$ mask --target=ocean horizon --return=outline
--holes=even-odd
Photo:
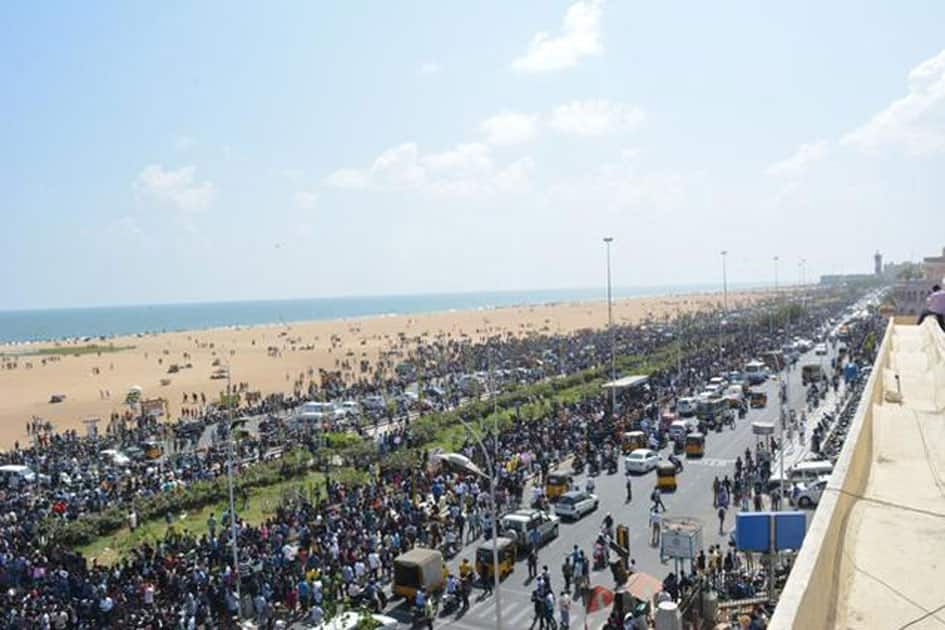
[[[248,326],[375,316],[415,314],[456,310],[484,309],[565,302],[606,300],[606,290],[602,288],[561,289],[317,298],[87,307],[13,310],[0,311],[0,343],[27,343],[82,338],[92,338],[237,326]],[[642,287],[614,287],[614,299],[699,292],[720,291],[718,284],[682,285]],[[761,288],[763,284],[738,284],[730,286],[731,290]]]

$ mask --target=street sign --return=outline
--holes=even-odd
[[[743,551],[765,552],[787,550],[796,550],[800,548],[806,532],[806,514],[802,512],[742,512],[736,515],[736,549]]]
[[[752,433],[755,435],[773,435],[775,427],[774,423],[770,422],[754,421],[752,424]]]
[[[780,550],[790,549],[795,550],[800,549],[806,532],[806,515],[804,512],[797,511],[793,512],[778,512],[774,513],[775,523],[775,549]]]
[[[660,539],[661,549],[660,556],[679,559],[694,559],[703,548],[702,539],[702,524],[699,520],[688,517],[663,518]]]
[[[736,548],[741,551],[768,552],[771,546],[770,513],[766,512],[741,512],[736,515]]]

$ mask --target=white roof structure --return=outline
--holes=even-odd
[[[607,382],[601,386],[605,389],[626,389],[641,385],[647,382],[650,377],[646,375],[631,375]]]

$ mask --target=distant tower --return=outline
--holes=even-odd
[[[874,274],[877,276],[881,276],[883,267],[882,264],[882,254],[877,250],[874,256]]]

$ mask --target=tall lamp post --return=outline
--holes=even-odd
[[[606,248],[607,293],[608,307],[608,327],[609,331],[611,372],[610,377],[612,382],[616,379],[615,372],[615,344],[613,324],[612,302],[611,267],[610,246],[614,239],[608,236],[603,238]],[[616,407],[615,403],[616,391],[616,387],[611,387],[611,420],[616,416]]]
[[[225,399],[227,410],[227,440],[228,444],[227,455],[227,476],[231,531],[231,543],[233,567],[235,574],[235,584],[237,604],[238,622],[242,626],[242,619],[241,578],[239,569],[237,531],[232,468],[234,444],[234,424],[232,415],[231,368],[227,361],[227,390]]]

